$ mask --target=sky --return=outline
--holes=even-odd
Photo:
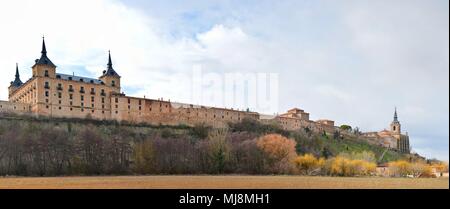
[[[265,111],[256,107],[251,109],[268,114],[282,113],[293,107],[304,109],[313,120],[325,118],[335,120],[337,125],[348,124],[363,131],[376,131],[388,128],[393,116],[394,106],[397,108],[403,132],[408,132],[413,151],[430,158],[449,159],[449,2],[445,0],[342,0],[338,1],[316,0],[247,0],[188,1],[184,0],[86,0],[68,1],[46,0],[39,1],[25,0],[10,1],[0,0],[0,68],[3,75],[0,79],[0,100],[8,100],[7,86],[14,79],[15,65],[18,61],[22,82],[30,78],[32,64],[40,55],[42,36],[45,35],[48,56],[58,67],[56,71],[84,76],[98,77],[106,67],[108,50],[111,50],[114,67],[122,77],[122,91],[129,95],[151,98],[162,98],[180,102],[220,106],[224,104],[213,99],[196,100],[192,95],[192,70],[200,66],[202,72],[222,76],[230,73],[277,74],[276,110]],[[212,96],[222,89],[211,84],[199,86]],[[241,104],[228,108],[245,108]]]

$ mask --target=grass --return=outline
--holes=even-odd
[[[363,140],[350,137],[352,138],[346,138],[342,140],[327,139],[323,139],[324,145],[328,147],[332,152],[336,154],[344,152],[350,153],[353,152],[372,151],[376,155],[377,159],[380,157],[385,150],[385,148],[383,147],[372,145],[367,142]],[[399,153],[390,150],[383,156],[382,162],[386,162],[398,160],[405,157],[405,156]]]
[[[86,177],[0,177],[0,189],[73,189],[77,188],[86,189],[189,189],[215,189],[219,188],[228,189],[237,189],[241,188],[250,189],[355,189],[449,189],[449,178],[443,178],[435,179],[430,178],[424,179],[400,178],[357,177],[346,178],[340,177],[321,177],[299,176],[257,176],[231,175],[229,176],[108,176]]]

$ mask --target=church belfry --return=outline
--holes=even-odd
[[[391,132],[392,132],[397,135],[397,134],[400,135],[401,133],[401,125],[399,121],[398,122],[398,117],[396,108],[395,107],[394,118],[390,126]]]

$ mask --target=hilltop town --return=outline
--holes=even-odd
[[[24,82],[20,79],[19,69],[16,64],[16,74],[8,89],[9,93],[9,101],[0,101],[0,112],[12,113],[22,115],[29,115],[37,117],[43,116],[53,118],[69,118],[103,120],[133,123],[143,123],[157,125],[182,125],[193,126],[197,124],[204,124],[218,128],[225,127],[231,123],[238,123],[247,118],[259,121],[263,124],[275,124],[288,131],[303,129],[318,133],[339,134],[356,134],[352,132],[346,132],[336,126],[333,120],[324,119],[314,121],[310,120],[309,114],[300,108],[294,108],[282,114],[271,117],[255,112],[213,107],[202,106],[190,104],[178,103],[157,99],[140,98],[128,96],[121,91],[121,75],[114,69],[110,52],[107,63],[107,67],[99,78],[93,78],[57,73],[57,66],[52,62],[47,54],[45,40],[43,40],[41,55],[32,67],[32,77]],[[363,137],[374,144],[403,153],[410,153],[409,135],[401,133],[401,125],[398,119],[397,110],[395,110],[394,117],[390,125],[390,129],[377,132],[358,133],[360,137]]]

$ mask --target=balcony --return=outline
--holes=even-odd
[[[59,85],[56,89],[59,91],[62,91],[64,89],[60,86]]]
[[[50,86],[49,85],[45,85],[44,88],[46,89],[50,89]]]
[[[74,92],[74,89],[73,88],[69,88],[68,91],[70,92]]]
[[[82,93],[85,93],[84,89],[82,89],[78,92]]]
[[[91,91],[90,93],[91,95],[95,95],[96,94],[95,91]]]
[[[106,93],[105,92],[101,92],[100,96],[101,95],[102,96],[106,96]]]

